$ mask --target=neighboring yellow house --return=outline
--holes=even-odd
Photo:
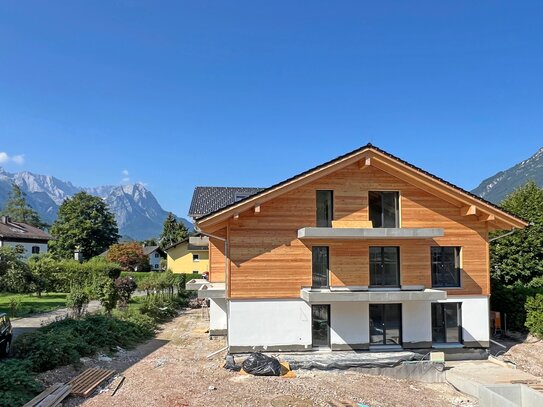
[[[167,256],[167,269],[171,270],[174,273],[199,273],[201,274],[209,271],[209,239],[206,237],[190,237],[166,248],[165,249]]]

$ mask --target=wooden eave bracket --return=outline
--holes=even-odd
[[[478,220],[484,222],[491,221],[495,221],[495,215],[492,214],[482,213],[478,216]]]
[[[470,205],[468,206],[464,206],[460,208],[460,215],[463,216],[477,215],[478,214],[478,210],[476,206],[474,205]]]

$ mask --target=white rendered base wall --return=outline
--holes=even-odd
[[[210,324],[209,328],[210,332],[210,335],[227,335],[227,303],[225,299],[217,298],[211,298],[210,301],[209,313],[210,315]]]
[[[304,350],[312,350],[311,305],[301,300],[245,300],[230,301],[228,331],[228,341],[231,352],[244,352],[254,350],[285,351]],[[330,302],[330,340],[331,350],[369,349],[369,302]],[[429,349],[432,345],[432,301],[410,301],[402,303],[402,337],[403,347],[407,349]],[[488,347],[489,338],[488,297],[451,297],[443,302],[462,302],[463,341],[466,347]]]

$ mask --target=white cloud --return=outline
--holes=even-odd
[[[24,164],[25,160],[24,155],[22,154],[11,156],[8,153],[4,152],[0,152],[0,164],[2,164],[12,162],[18,165],[20,165]]]
[[[128,183],[130,182],[129,171],[127,169],[123,169],[121,173],[122,173],[122,182],[124,183]]]

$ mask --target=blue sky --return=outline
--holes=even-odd
[[[194,185],[267,186],[370,142],[469,190],[483,179],[532,155],[543,143],[543,1],[506,2],[442,1],[197,1],[0,1],[0,165],[11,171],[27,170],[53,175],[82,186],[141,181],[147,184],[165,208],[186,216]]]

